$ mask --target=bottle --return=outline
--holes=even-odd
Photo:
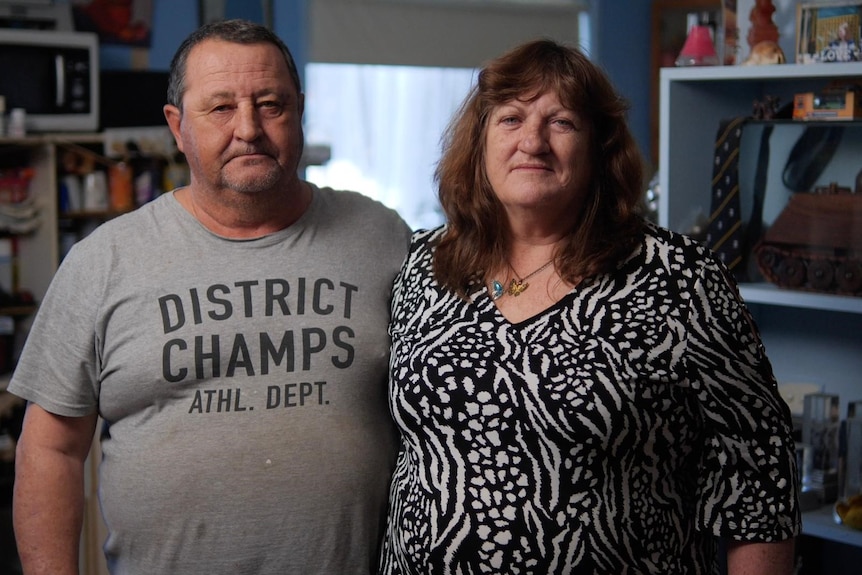
[[[95,170],[84,175],[83,184],[83,210],[93,212],[101,212],[109,209],[109,192],[106,173],[103,171]]]
[[[131,166],[127,161],[121,160],[111,165],[108,170],[109,198],[109,206],[112,211],[123,212],[131,210],[134,206],[133,183],[133,174]]]
[[[26,134],[26,110],[22,108],[13,108],[10,112],[8,127],[8,137],[24,137]]]

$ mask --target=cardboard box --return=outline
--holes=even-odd
[[[860,91],[851,89],[832,89],[817,93],[811,92],[794,95],[793,120],[846,121],[862,118],[862,98],[860,98]]]

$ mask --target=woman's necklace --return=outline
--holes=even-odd
[[[495,301],[506,294],[516,297],[525,291],[530,285],[527,280],[546,269],[555,261],[552,259],[539,268],[519,279],[517,278],[518,274],[510,264],[508,264],[515,276],[509,284],[508,288],[504,289],[502,283],[496,279],[492,281],[489,290],[491,298]]]

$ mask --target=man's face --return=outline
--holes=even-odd
[[[185,154],[192,173],[192,185],[212,190],[230,190],[242,193],[258,193],[295,182],[303,144],[301,121],[303,109],[303,97],[292,83],[284,57],[277,47],[266,43],[247,45],[212,39],[197,44],[188,55],[182,113],[173,106],[165,106],[165,113],[179,149]]]

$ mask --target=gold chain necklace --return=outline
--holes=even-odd
[[[546,269],[553,263],[554,259],[551,259],[539,268],[519,279],[517,278],[518,274],[511,265],[507,263],[515,276],[510,282],[508,288],[504,288],[501,282],[497,280],[492,280],[491,284],[488,289],[492,300],[496,300],[507,294],[514,297],[518,296],[526,290],[530,285],[527,280]]]

